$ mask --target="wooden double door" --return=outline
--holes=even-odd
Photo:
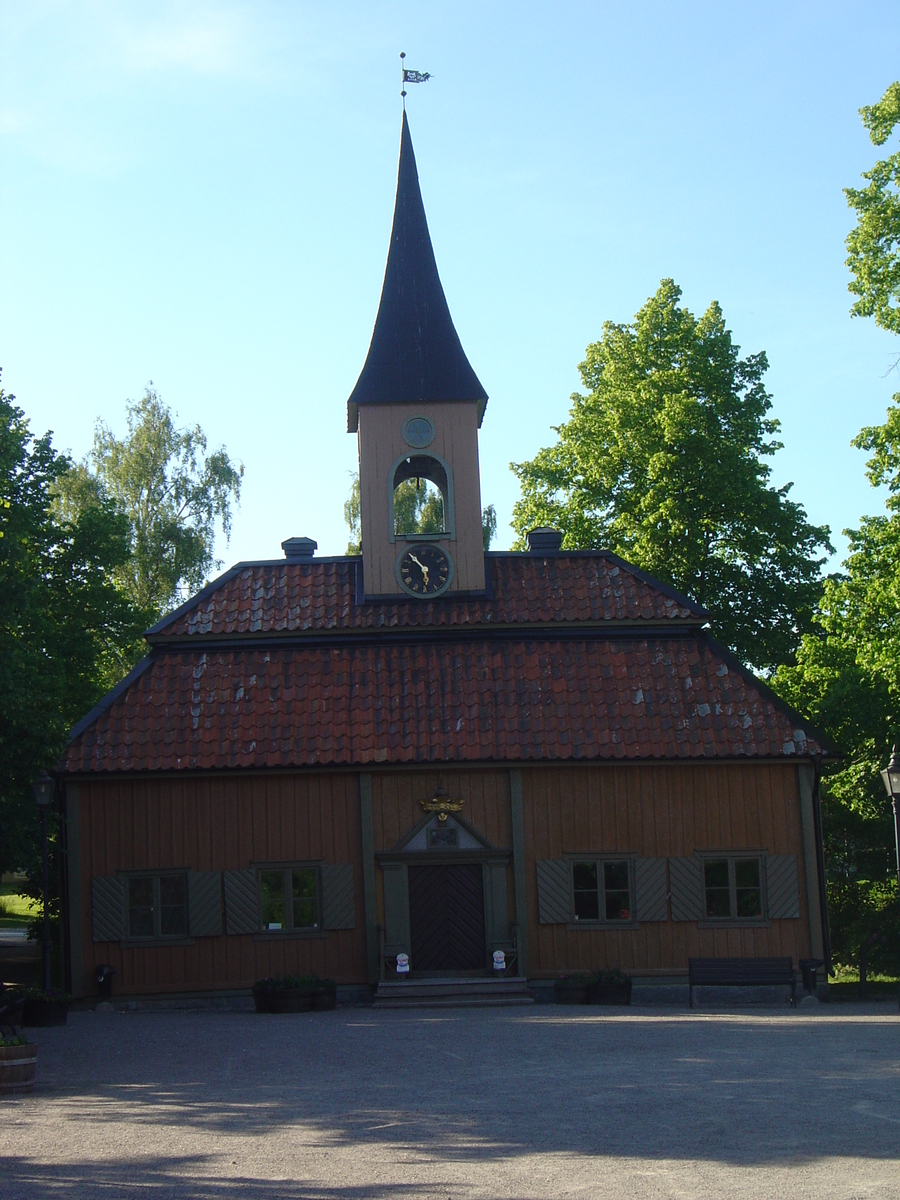
[[[411,966],[414,972],[443,972],[483,971],[486,965],[485,916],[483,871],[481,863],[409,865],[408,881]]]

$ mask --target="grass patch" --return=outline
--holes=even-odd
[[[24,928],[38,914],[38,905],[28,897],[18,892],[15,884],[0,885],[0,928]]]

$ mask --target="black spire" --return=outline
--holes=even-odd
[[[380,304],[365,364],[348,402],[348,431],[358,429],[358,406],[375,404],[462,401],[479,402],[479,425],[488,397],[466,357],[455,329],[439,277],[424,210],[407,118],[403,112],[398,179],[392,232]]]

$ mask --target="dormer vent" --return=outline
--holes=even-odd
[[[287,561],[308,561],[312,559],[318,543],[309,537],[292,537],[281,543]]]
[[[560,552],[563,535],[561,531],[548,527],[537,527],[526,534],[528,550],[533,553],[553,554]]]

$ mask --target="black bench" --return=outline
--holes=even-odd
[[[788,985],[791,989],[791,1006],[796,1008],[796,978],[791,957],[772,957],[768,958],[689,958],[689,1006],[693,1008],[693,987],[698,986],[766,986]]]

